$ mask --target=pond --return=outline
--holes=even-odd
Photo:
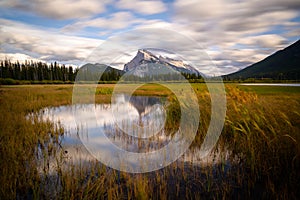
[[[118,94],[112,104],[80,104],[46,108],[40,111],[39,114],[43,120],[50,120],[51,122],[58,123],[64,128],[64,133],[61,137],[61,148],[65,153],[66,161],[71,163],[80,165],[97,160],[109,166],[113,161],[118,160],[130,159],[130,168],[140,167],[138,158],[131,158],[125,154],[121,154],[126,156],[117,158],[119,150],[136,153],[132,155],[146,154],[149,158],[149,163],[146,164],[149,169],[160,169],[174,161],[179,162],[190,163],[203,166],[218,164],[221,162],[229,164],[227,158],[230,154],[225,151],[216,151],[219,153],[211,153],[204,157],[199,148],[187,149],[184,154],[175,159],[170,155],[181,150],[179,145],[174,148],[166,147],[173,139],[180,140],[180,138],[164,129],[167,117],[166,107],[169,102],[164,98],[141,96],[128,96],[125,94]],[[162,148],[166,148],[159,158],[153,156],[152,152],[160,151]],[[153,165],[151,168],[147,165]],[[127,162],[120,162],[124,164]]]

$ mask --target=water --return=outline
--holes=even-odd
[[[300,87],[300,84],[298,83],[244,83],[239,85],[252,86],[283,86],[296,87]]]
[[[168,132],[163,128],[167,117],[166,106],[168,103],[166,99],[154,97],[136,96],[130,97],[124,94],[119,94],[115,99],[112,104],[89,104],[73,105],[45,108],[39,112],[43,120],[49,120],[56,123],[60,123],[65,131],[61,139],[61,145],[62,149],[65,153],[65,157],[67,162],[78,164],[88,163],[97,159],[106,164],[110,160],[114,160],[118,148],[128,152],[141,153],[149,153],[157,151],[166,146],[177,135]],[[200,148],[188,149],[176,162],[186,162],[198,165],[211,165],[226,161],[230,153],[226,152],[211,153],[203,158]],[[150,158],[153,159],[150,163],[158,165],[153,167],[159,168],[164,166],[164,160],[155,158]],[[138,166],[138,160],[132,159],[132,167]],[[168,151],[169,154],[179,149],[173,149]]]

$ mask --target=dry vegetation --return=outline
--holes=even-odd
[[[296,199],[300,197],[299,189],[300,171],[300,91],[270,93],[262,91],[257,92],[249,87],[240,87],[234,84],[226,85],[227,95],[227,115],[223,131],[218,143],[219,149],[226,148],[231,152],[230,159],[230,165],[224,164],[203,167],[187,163],[177,162],[159,171],[143,174],[130,174],[116,171],[106,167],[97,162],[92,162],[87,166],[70,165],[67,169],[62,167],[64,162],[64,155],[60,145],[61,137],[64,133],[63,127],[49,122],[41,122],[38,115],[33,116],[34,122],[25,118],[29,113],[36,112],[44,107],[55,106],[72,103],[72,85],[59,85],[0,87],[0,183],[0,199],[47,199],[51,198],[64,199],[195,199],[202,198],[263,198]],[[195,148],[200,145],[209,123],[210,109],[210,97],[204,84],[192,84],[198,96],[201,113],[201,120],[197,136],[191,148]],[[136,95],[147,95],[168,96],[169,100],[173,101],[172,94],[163,87],[151,84],[136,90]],[[109,102],[114,85],[100,85],[96,92],[96,102]],[[167,123],[172,123],[180,114],[175,101],[169,108],[173,117]],[[54,170],[50,169],[49,163],[50,159],[55,159],[57,164]]]

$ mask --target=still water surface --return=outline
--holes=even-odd
[[[124,94],[118,94],[113,104],[92,104],[70,105],[55,107],[51,107],[43,109],[39,113],[43,120],[49,120],[53,122],[58,123],[64,128],[65,132],[61,139],[61,146],[66,155],[67,160],[71,162],[80,164],[95,160],[94,155],[98,153],[102,156],[113,157],[113,148],[117,147],[130,152],[142,153],[156,151],[166,145],[172,139],[172,135],[163,129],[167,117],[165,109],[168,102],[163,98],[140,96],[134,96],[130,97]],[[212,153],[203,158],[201,155],[200,147],[187,150],[184,155],[179,158],[177,162],[187,162],[198,165],[212,165],[226,162],[229,156],[229,152],[224,152]],[[93,150],[93,156],[83,144],[81,140],[89,141]],[[97,124],[90,123],[95,116],[97,120]],[[105,134],[99,134],[99,131]]]

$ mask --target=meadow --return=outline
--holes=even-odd
[[[201,166],[186,162],[175,162],[163,169],[153,172],[141,174],[132,174],[118,171],[107,167],[98,162],[91,162],[87,165],[71,165],[64,167],[64,153],[61,140],[66,130],[58,124],[54,124],[49,121],[41,121],[37,111],[43,108],[51,106],[67,105],[72,103],[72,85],[36,85],[0,86],[0,183],[0,199],[198,199],[202,198],[219,199],[226,199],[230,198],[245,199],[261,198],[266,199],[298,199],[300,195],[300,143],[300,87],[245,86],[229,83],[225,85],[227,94],[227,111],[224,127],[215,151],[221,151],[226,148],[230,154],[227,162],[211,166]],[[137,89],[134,94],[144,96],[162,96],[167,98],[171,103],[168,108],[168,116],[165,128],[170,129],[176,128],[180,113],[176,99],[171,91],[162,86],[154,84],[149,84]],[[210,119],[210,109],[211,103],[209,93],[204,83],[191,84],[197,94],[201,116],[199,127],[196,137],[190,148],[192,150],[201,144],[206,133]],[[109,103],[114,88],[113,84],[98,85],[95,98],[97,103]],[[54,159],[57,164],[53,170],[49,165],[49,161]],[[31,121],[26,117],[30,113],[34,113]]]

